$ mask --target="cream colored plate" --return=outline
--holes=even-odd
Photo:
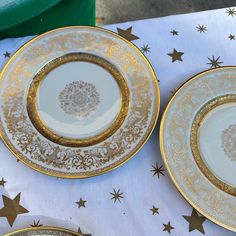
[[[65,229],[61,228],[47,227],[34,227],[32,228],[28,228],[16,231],[5,235],[6,236],[81,236],[81,234]]]
[[[2,138],[11,151],[23,162],[34,169],[50,175],[68,178],[83,178],[98,175],[113,169],[130,159],[144,145],[151,133],[157,120],[160,102],[159,89],[155,75],[148,61],[134,45],[116,34],[104,29],[92,27],[68,27],[46,33],[33,39],[16,52],[6,65],[1,74],[0,89],[0,129]]]
[[[160,141],[162,157],[173,180],[178,189],[191,205],[208,218],[214,222],[230,230],[236,231],[236,67],[224,67],[203,72],[195,76],[183,85],[176,93],[169,103],[163,116],[160,131]]]

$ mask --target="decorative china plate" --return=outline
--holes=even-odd
[[[31,228],[28,228],[16,231],[5,235],[6,236],[81,236],[81,234],[65,229],[61,228],[49,227],[35,227]]]
[[[214,222],[230,230],[236,231],[236,67],[223,67],[203,72],[195,76],[187,82],[178,90],[169,103],[164,113],[161,124],[160,133],[160,143],[162,156],[171,177],[176,186],[189,203],[202,214]]]
[[[83,178],[98,175],[111,170],[121,165],[137,153],[147,140],[154,128],[158,115],[160,103],[159,87],[152,67],[140,51],[132,44],[116,34],[104,29],[93,27],[67,27],[48,32],[31,40],[16,52],[3,69],[0,82],[0,130],[2,138],[6,144],[19,160],[36,170],[54,176],[68,178]]]

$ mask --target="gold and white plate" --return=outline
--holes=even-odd
[[[29,166],[39,171],[50,175],[67,178],[83,178],[98,175],[113,169],[130,159],[144,145],[154,128],[158,115],[160,103],[159,87],[153,70],[146,58],[134,45],[116,34],[104,29],[93,27],[67,27],[48,32],[31,40],[15,53],[3,69],[0,82],[0,129],[2,138],[6,144],[16,157]]]
[[[5,235],[6,236],[43,236],[82,236],[81,234],[74,232],[73,231],[61,228],[51,227],[35,227],[31,228],[28,228],[16,231]]]
[[[236,67],[224,67],[206,71],[195,76],[187,82],[178,90],[169,103],[164,113],[161,124],[160,133],[160,143],[162,156],[169,173],[173,181],[178,189],[191,205],[202,214],[214,222],[230,230],[236,231]]]

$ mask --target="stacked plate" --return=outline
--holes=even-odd
[[[47,227],[35,227],[33,228],[28,228],[16,231],[12,233],[10,233],[4,236],[6,236],[43,236],[82,236],[81,234],[65,229],[61,228]]]

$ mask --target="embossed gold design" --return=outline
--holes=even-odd
[[[100,101],[100,96],[96,89],[96,88],[93,84],[82,81],[73,81],[65,86],[65,87],[61,92],[59,95],[59,99],[61,106],[62,109],[65,113],[75,117],[83,118],[89,116],[92,112],[96,111]]]
[[[37,74],[33,79],[30,86],[27,97],[27,110],[30,118],[32,122],[38,131],[48,139],[58,144],[66,146],[75,147],[84,147],[94,145],[101,142],[109,137],[113,134],[119,129],[127,115],[129,107],[129,89],[125,80],[121,74],[116,67],[106,60],[100,57],[87,53],[70,53],[57,58],[51,61],[44,66]],[[119,112],[117,116],[111,125],[107,129],[100,133],[92,137],[87,138],[83,139],[75,139],[61,136],[54,132],[48,127],[45,125],[40,116],[38,111],[37,100],[37,96],[40,85],[42,81],[50,71],[61,65],[73,61],[85,61],[98,64],[111,73],[115,80],[116,80],[121,92],[121,107]],[[98,95],[96,91],[92,91],[96,95],[95,99],[90,100],[96,104],[86,104],[93,107],[82,106],[80,105],[80,115],[83,113],[84,117],[89,109],[89,108],[93,110],[98,104]],[[73,108],[76,108],[75,104]],[[75,110],[71,111],[75,113]]]
[[[84,178],[99,175],[118,167],[126,162],[136,154],[142,147],[148,139],[154,129],[158,116],[160,104],[160,92],[155,74],[147,59],[143,55],[136,47],[123,38],[112,32],[107,30],[95,27],[66,27],[68,28],[59,29],[46,33],[35,38],[30,41],[14,54],[2,70],[0,90],[2,100],[0,100],[1,104],[2,115],[0,118],[0,129],[2,138],[4,142],[14,155],[24,163],[34,169],[49,175],[65,178]],[[95,52],[100,55],[104,55],[107,60],[112,61],[119,65],[119,69],[129,82],[130,95],[130,102],[129,111],[121,127],[110,137],[105,141],[88,148],[69,148],[51,142],[41,135],[33,127],[26,111],[25,102],[26,93],[28,86],[35,74],[34,68],[44,64],[48,56],[53,57],[63,55],[67,52],[76,50]]]
[[[222,147],[225,153],[231,160],[236,161],[236,124],[232,124],[234,125],[230,125],[227,129],[222,132]]]
[[[54,227],[47,227],[41,226],[43,227],[39,227],[27,228],[19,230],[7,234],[4,236],[40,236],[38,235],[45,236],[82,236],[81,234],[67,229]]]
[[[200,109],[203,103],[208,96],[213,98],[216,93],[226,94],[226,91],[236,91],[236,67],[232,66],[218,68],[207,70],[194,76],[185,82],[178,90],[169,102],[162,117],[160,128],[160,146],[162,158],[166,168],[171,178],[178,190],[187,201],[202,215],[206,217],[213,222],[229,230],[236,231],[235,197],[220,190],[209,182],[208,178],[203,174],[192,156],[189,136],[196,108]]]
[[[224,191],[234,196],[236,196],[236,188],[233,187],[229,185],[221,180],[209,170],[209,169],[202,158],[200,153],[198,139],[198,135],[199,131],[198,130],[201,125],[201,123],[206,115],[218,106],[229,103],[235,103],[236,101],[236,95],[232,94],[227,94],[229,95],[225,95],[218,97],[217,97],[210,101],[205,104],[199,111],[195,117],[192,125],[190,139],[191,146],[192,152],[196,162],[201,170],[210,181],[219,188]]]

